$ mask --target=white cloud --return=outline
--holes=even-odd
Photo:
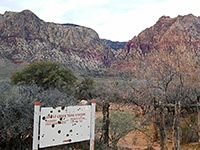
[[[196,0],[192,0],[188,1],[184,0],[167,0],[169,1],[164,1],[159,3],[155,3],[139,5],[137,9],[132,10],[126,13],[116,17],[117,16],[113,17],[112,22],[107,22],[107,24],[102,28],[97,28],[97,31],[98,29],[101,37],[102,34],[102,37],[106,37],[113,40],[129,40],[138,34],[143,30],[150,26],[154,25],[159,18],[164,15],[172,17],[175,17],[179,15],[185,15],[191,13],[192,13],[197,16],[200,15],[200,10],[198,7],[199,2]],[[107,30],[104,33],[103,30]]]
[[[12,11],[20,11],[23,9],[29,9],[34,12],[37,16],[45,21],[59,23],[72,23],[81,25],[89,27],[95,30],[99,34],[101,38],[105,38],[113,40],[125,41],[129,40],[136,35],[146,28],[151,26],[156,23],[159,18],[164,15],[172,17],[175,17],[179,15],[185,15],[191,13],[199,17],[200,13],[199,4],[200,4],[199,0],[135,0],[0,0],[0,13],[2,13],[6,10]]]

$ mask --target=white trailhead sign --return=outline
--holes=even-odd
[[[64,144],[69,143],[78,142],[91,139],[90,138],[90,124],[91,106],[87,105],[89,106],[74,106],[62,108],[62,107],[53,108],[51,107],[45,107],[41,109],[40,130],[40,148],[51,146]]]
[[[35,103],[34,118],[34,122],[33,143],[33,150],[37,150],[39,145],[39,148],[42,148],[54,146],[65,144],[71,144],[69,143],[79,142],[87,140],[90,140],[90,150],[94,150],[94,144],[95,112],[96,102],[92,100],[92,105],[79,106],[57,107],[56,108],[52,107],[42,107],[40,112],[40,103]],[[39,126],[40,128],[37,127]]]

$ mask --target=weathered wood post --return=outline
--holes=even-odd
[[[156,99],[154,96],[153,101],[154,104],[153,109],[153,123],[154,131],[153,140],[154,142],[158,141],[158,133],[157,120],[157,108]]]
[[[173,131],[173,150],[180,150],[180,115],[181,109],[180,100],[176,101],[175,102],[175,114],[174,118]]]
[[[160,138],[161,146],[161,150],[167,150],[167,145],[166,147],[167,140],[165,128],[164,112],[164,107],[162,103],[160,102],[162,101],[159,101],[160,111]]]
[[[104,145],[104,149],[107,150],[109,146],[109,107],[110,107],[109,103],[103,100],[102,105],[103,120],[102,132],[102,136]]]
[[[198,119],[198,148],[200,148],[200,96],[197,96],[197,105]]]

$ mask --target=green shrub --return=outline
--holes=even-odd
[[[63,67],[59,64],[55,62],[43,61],[41,62],[39,62],[31,64],[25,67],[23,70],[13,73],[10,79],[13,84],[29,85],[34,84],[45,89],[52,88],[57,88],[60,90],[66,89],[68,90],[72,88],[77,80],[77,79],[71,70]]]

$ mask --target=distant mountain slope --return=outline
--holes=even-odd
[[[127,70],[133,66],[134,64],[134,60],[139,57],[146,54],[151,52],[163,50],[168,52],[176,50],[180,51],[189,51],[194,53],[198,56],[200,57],[200,17],[197,17],[191,14],[183,16],[178,16],[174,18],[172,18],[164,16],[159,19],[156,23],[156,24],[151,27],[146,29],[126,43],[124,50],[121,51],[118,57],[112,67],[116,69],[115,67],[122,68],[124,69],[127,68]]]
[[[45,22],[36,16],[35,14],[28,10],[25,10],[21,12],[6,12],[0,16],[0,64],[4,57],[5,58],[16,64],[26,63],[30,63],[36,61],[45,60],[56,61],[61,63],[73,69],[78,71],[82,70],[91,71],[98,71],[103,69],[110,65],[111,60],[115,58],[114,51],[109,46],[102,42],[97,33],[93,30],[89,28],[77,25],[71,24],[58,24]]]
[[[178,16],[174,18],[163,16],[151,27],[146,29],[126,43],[124,49],[114,50],[122,47],[124,43],[113,42],[108,40],[101,40],[96,32],[89,28],[73,24],[58,24],[46,22],[37,17],[35,14],[28,10],[25,10],[21,12],[5,12],[4,14],[0,14],[0,65],[4,67],[7,63],[22,64],[31,63],[37,61],[44,60],[57,61],[68,67],[73,69],[76,72],[93,72],[97,73],[104,70],[111,71],[111,73],[129,70],[134,64],[135,59],[145,54],[160,50],[171,51],[175,50],[192,52],[200,58],[200,17],[197,17],[191,14],[183,16]],[[108,43],[112,47],[108,46]]]
[[[109,46],[113,49],[115,50],[124,49],[124,48],[126,44],[126,42],[113,41],[105,39],[102,39],[102,41],[106,42],[108,46]]]

